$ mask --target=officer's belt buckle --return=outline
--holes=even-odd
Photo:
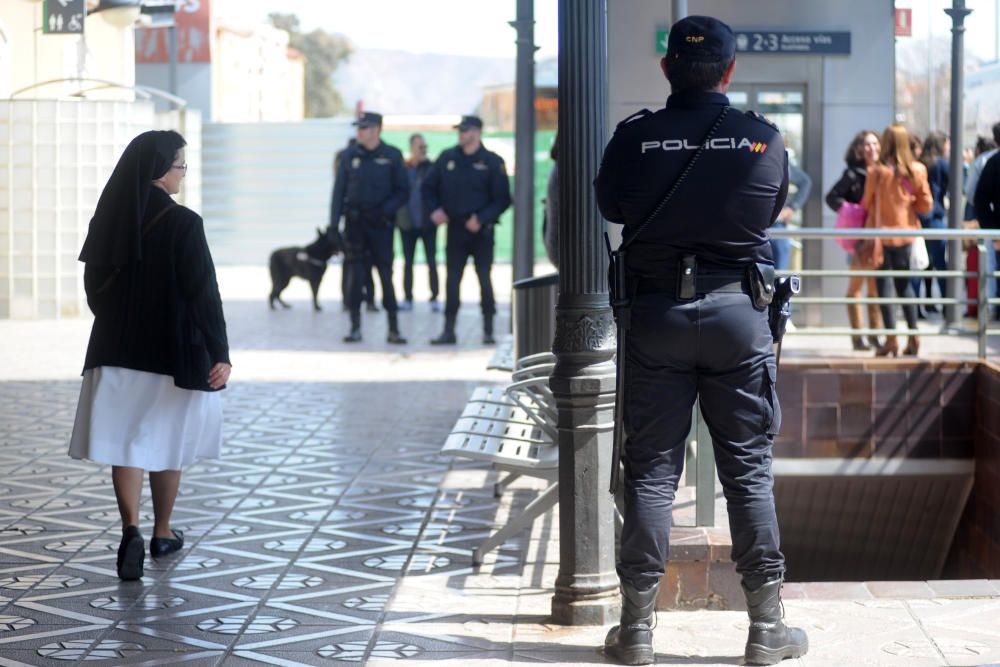
[[[691,301],[695,299],[697,295],[697,260],[696,255],[682,255],[678,267],[678,273],[676,297],[678,301]]]

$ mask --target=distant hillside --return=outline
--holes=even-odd
[[[471,57],[384,50],[361,50],[352,53],[349,61],[337,67],[334,81],[345,102],[351,106],[361,98],[366,108],[389,114],[452,114],[473,113],[481,101],[483,86],[513,82],[515,75],[515,59]]]

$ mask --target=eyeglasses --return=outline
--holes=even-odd
[[[184,164],[177,165],[173,165],[172,164],[171,169],[176,169],[180,170],[185,173],[186,173],[188,167],[187,163],[182,163]]]

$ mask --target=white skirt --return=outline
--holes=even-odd
[[[222,438],[222,411],[219,393],[179,389],[171,376],[117,367],[99,367],[85,371],[68,455],[75,459],[85,459],[104,464],[140,468],[151,471],[176,470],[205,458],[219,458]]]

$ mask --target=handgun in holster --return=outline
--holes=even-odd
[[[769,324],[774,343],[781,344],[792,310],[791,300],[794,295],[799,293],[801,288],[801,282],[798,274],[775,279],[774,284],[774,296],[772,302],[769,306]]]

